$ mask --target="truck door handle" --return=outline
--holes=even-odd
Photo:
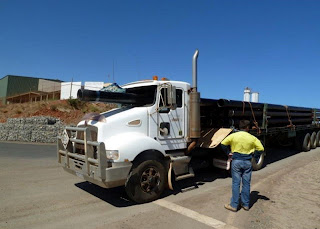
[[[160,134],[161,136],[165,136],[170,135],[170,123],[166,122],[162,122],[161,124],[160,122],[160,129],[159,127]]]

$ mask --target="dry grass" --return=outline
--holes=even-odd
[[[101,113],[109,110],[115,107],[115,104],[95,103],[87,103],[75,100],[71,101],[67,100],[56,100],[52,101],[44,101],[29,103],[16,104],[0,105],[0,123],[6,122],[8,118],[26,117],[37,116],[50,116],[59,118],[66,124],[77,124],[81,119],[85,113],[96,112]]]

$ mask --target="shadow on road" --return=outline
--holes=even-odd
[[[195,172],[195,177],[184,180],[179,181],[177,182],[173,182],[173,186],[174,190],[169,190],[169,189],[165,191],[163,197],[165,197],[171,195],[176,195],[180,193],[186,192],[198,188],[206,183],[215,181],[217,179],[229,177],[229,173],[226,171],[220,169],[212,168],[209,168],[205,169],[200,169]]]
[[[106,189],[90,183],[91,182],[82,182],[74,184],[75,186],[108,203],[116,207],[129,207],[137,204],[130,200],[129,199],[125,191],[124,186],[108,189]],[[192,190],[198,188],[208,182],[212,182],[219,178],[225,178],[229,176],[226,172],[222,170],[210,169],[202,169],[197,171],[195,177],[173,183],[174,189],[173,191],[168,189],[166,189],[160,198],[163,198],[172,195],[176,195],[180,193]]]
[[[267,148],[266,151],[266,155],[265,159],[264,166],[266,166],[273,163],[284,159],[297,154],[300,153],[298,150],[287,147],[276,147],[278,148],[273,147],[271,148]],[[304,152],[300,152],[302,153],[304,153]]]
[[[259,191],[252,191],[250,194],[250,208],[260,199],[268,201],[271,200],[267,197],[262,195],[259,195]]]
[[[126,207],[135,205],[137,204],[131,201],[130,201],[126,194],[123,186],[109,189],[106,189],[90,183],[91,182],[83,182],[75,184],[75,186],[83,190],[100,199],[114,206],[119,207]]]
[[[198,188],[206,183],[215,181],[217,179],[230,177],[230,175],[227,171],[219,169],[211,168],[206,169],[200,169],[195,172],[196,176],[195,177],[173,183],[174,190],[166,189],[160,198],[163,198],[171,195],[175,195]],[[119,207],[127,207],[132,206],[137,204],[130,200],[126,194],[123,186],[109,189],[102,188],[96,185],[87,182],[76,183],[75,186],[108,203],[114,206]],[[267,148],[267,155],[265,159],[264,167],[268,166],[267,165],[281,160],[294,155],[300,153],[299,151],[288,148],[283,148],[280,147],[276,148]],[[258,199],[269,200],[269,198],[264,196],[259,195],[259,192],[255,191],[251,191],[251,206],[255,204]]]

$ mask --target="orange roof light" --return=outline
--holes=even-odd
[[[160,79],[163,81],[169,81],[169,79],[164,77]]]
[[[153,80],[158,80],[158,76],[153,76]]]

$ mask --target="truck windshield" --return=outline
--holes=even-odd
[[[123,88],[118,85],[119,84],[114,83],[110,85],[100,90],[100,91],[110,93],[109,97],[110,95],[109,101],[115,102],[118,104],[122,107],[125,106],[135,107],[140,106],[149,106],[154,104],[156,99],[156,92],[157,86],[155,85],[137,87],[127,88]],[[104,99],[108,100],[108,95],[104,94]],[[119,101],[119,103],[118,103],[115,101]]]
[[[136,94],[137,96],[138,103],[137,105],[135,104],[134,106],[150,106],[154,104],[156,100],[156,94],[157,86],[155,85],[152,85],[148,86],[136,87],[130,88],[126,88],[126,92],[129,93]]]

